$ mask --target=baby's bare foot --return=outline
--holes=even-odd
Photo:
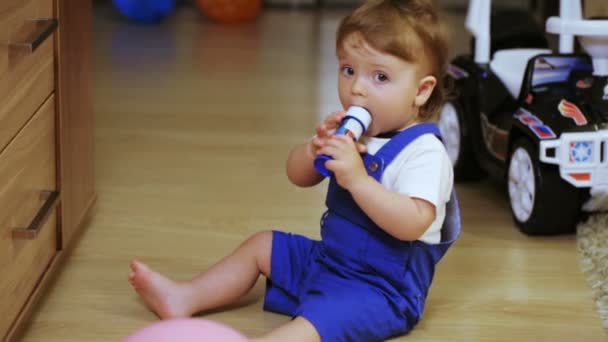
[[[189,293],[187,287],[173,281],[152,270],[146,265],[136,260],[132,260],[130,264],[131,271],[129,275],[129,281],[150,309],[156,313],[162,319],[188,317],[192,314],[188,306],[189,300],[188,301]]]

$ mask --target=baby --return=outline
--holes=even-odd
[[[428,0],[368,0],[343,20],[338,28],[336,46],[339,65],[339,98],[344,109],[357,105],[365,108],[372,114],[372,121],[362,140],[356,142],[348,136],[334,133],[345,115],[343,111],[332,113],[317,127],[315,137],[292,150],[287,161],[287,176],[296,186],[307,187],[318,185],[324,178],[313,165],[317,155],[331,156],[324,166],[331,172],[326,201],[327,211],[321,216],[321,241],[280,231],[262,231],[248,238],[231,254],[190,281],[175,282],[135,260],[131,264],[130,282],[149,307],[162,319],[188,316],[235,302],[252,288],[261,273],[267,278],[264,309],[289,315],[294,319],[256,339],[262,341],[374,341],[409,332],[421,318],[436,265],[460,233],[460,218],[453,186],[452,167],[434,121],[445,97],[442,80],[447,58],[447,43],[437,12]]]

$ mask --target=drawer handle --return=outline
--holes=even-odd
[[[27,30],[27,35],[19,37],[16,41],[8,43],[10,47],[16,49],[32,53],[55,31],[58,26],[58,20],[53,18],[40,18],[38,19],[28,19],[29,24],[34,26],[31,30]]]
[[[12,235],[13,239],[32,240],[36,238],[42,227],[46,222],[48,218],[53,211],[57,205],[59,197],[59,191],[41,191],[41,197],[46,200],[43,205],[32,221],[28,228],[16,228],[12,230]]]

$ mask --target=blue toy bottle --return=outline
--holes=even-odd
[[[336,134],[348,135],[355,141],[359,139],[371,123],[372,119],[371,115],[367,109],[359,106],[351,106],[347,111],[345,116],[340,125],[336,130]],[[324,176],[328,177],[332,175],[332,172],[325,167],[325,162],[332,159],[329,155],[320,155],[315,158],[314,164],[318,172]]]

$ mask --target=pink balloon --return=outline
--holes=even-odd
[[[126,337],[122,342],[206,342],[210,341],[233,342],[245,342],[249,340],[237,331],[225,325],[210,320],[189,318],[191,319],[177,319],[158,321],[139,330]]]

